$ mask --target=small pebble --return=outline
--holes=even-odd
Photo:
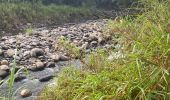
[[[23,89],[20,93],[21,96],[25,98],[26,97],[28,97],[32,95],[31,91],[28,89]]]

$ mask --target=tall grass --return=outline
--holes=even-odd
[[[126,58],[117,59],[113,59],[113,61],[109,61],[108,59],[107,52],[104,56],[102,52],[92,53],[88,59],[90,60],[85,65],[85,69],[77,69],[71,68],[65,69],[61,72],[56,80],[57,85],[52,88],[45,88],[41,95],[41,100],[51,99],[68,100],[131,100],[169,100],[170,96],[170,35],[169,37],[170,31],[170,11],[169,13],[170,5],[170,0],[141,0],[142,6],[141,5],[138,7],[142,7],[142,14],[136,15],[131,16],[131,15],[116,20],[109,23],[109,34],[116,33],[120,35],[124,43],[123,48],[124,53],[126,54]]]
[[[53,5],[55,4],[48,5],[44,5],[41,3],[20,2],[16,3],[4,2],[6,3],[0,3],[0,21],[1,21],[0,25],[0,29],[3,30],[9,30],[21,28],[21,26],[26,24],[29,23],[38,24],[36,23],[51,24],[62,23],[67,22],[74,21],[78,20],[87,19],[98,13],[96,12],[95,12],[89,8],[81,7],[75,7],[63,5]]]

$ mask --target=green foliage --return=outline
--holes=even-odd
[[[123,40],[124,44],[124,51],[127,56],[123,59],[117,59],[117,61],[111,61],[107,60],[107,53],[101,52],[92,53],[89,58],[89,60],[85,60],[86,63],[84,69],[79,69],[69,68],[65,69],[61,72],[56,80],[57,85],[52,88],[46,88],[42,93],[42,99],[40,100],[45,100],[51,98],[55,100],[118,100],[169,100],[170,96],[170,40],[169,35],[170,31],[169,27],[170,23],[170,13],[168,9],[170,4],[169,0],[159,1],[161,0],[142,0],[144,8],[142,10],[143,13],[139,15],[128,16],[124,18],[119,18],[114,21],[110,23],[108,32],[120,34]]]
[[[47,5],[43,5],[43,4],[39,2],[35,3],[24,2],[12,3],[4,2],[6,3],[0,3],[0,21],[1,21],[0,25],[0,29],[7,30],[11,30],[15,29],[20,28],[21,25],[28,23],[39,23],[48,24],[61,23],[73,21],[85,19],[97,14],[97,13],[92,11],[95,11],[90,9],[91,8],[79,7],[74,7],[63,5],[53,5],[55,4]]]
[[[31,36],[32,35],[34,30],[32,30],[34,29],[30,27],[25,30],[26,35]]]

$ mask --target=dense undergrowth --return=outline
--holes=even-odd
[[[124,58],[118,59],[113,59],[111,62],[108,58],[109,53],[101,50],[97,52],[91,53],[88,58],[82,69],[76,69],[73,67],[67,68],[62,71],[56,79],[56,85],[51,88],[47,87],[41,94],[41,100],[104,100],[169,100],[170,96],[170,34],[170,11],[169,13],[170,5],[170,0],[141,0],[142,6],[142,14],[138,15],[128,16],[124,18],[119,18],[114,21],[110,21],[108,28],[109,28],[108,33],[112,34],[116,33],[120,35],[124,43],[123,50],[126,55]]]

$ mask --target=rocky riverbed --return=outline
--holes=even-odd
[[[63,46],[58,46],[58,40],[62,37],[64,37],[79,48],[85,50],[86,54],[99,48],[118,48],[116,41],[113,46],[110,36],[104,35],[104,27],[106,26],[108,19],[104,19],[102,20],[98,20],[88,21],[83,23],[77,24],[72,24],[74,23],[64,25],[61,27],[54,27],[49,29],[45,27],[36,29],[35,28],[31,34],[23,33],[13,36],[4,36],[0,38],[0,80],[5,80],[9,79],[10,71],[12,69],[14,57],[15,53],[17,53],[15,57],[16,58],[17,70],[19,70],[19,74],[16,74],[14,85],[14,96],[16,100],[34,100],[38,94],[43,88],[45,86],[52,83],[52,80],[63,67],[73,65],[77,67],[82,66],[80,59],[75,59],[69,56],[68,52],[62,51]],[[7,82],[3,82],[0,87],[0,97],[8,96],[8,87]]]

